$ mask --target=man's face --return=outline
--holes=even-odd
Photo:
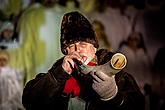
[[[66,48],[69,55],[70,54],[71,54],[76,51],[77,52],[81,55],[79,56],[82,56],[84,63],[86,62],[86,63],[93,59],[95,56],[96,48],[93,46],[94,45],[86,42],[78,42],[70,45]]]

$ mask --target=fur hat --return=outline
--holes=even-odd
[[[95,48],[98,48],[99,46],[98,41],[97,41],[95,33],[92,26],[88,20],[88,19],[83,16],[83,15],[76,11],[72,12],[70,12],[65,14],[63,17],[61,27],[61,40],[60,38],[61,46],[61,50],[63,54],[67,54],[66,48],[71,44],[81,41],[83,41],[93,44]]]

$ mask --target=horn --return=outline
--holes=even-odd
[[[106,63],[102,65],[96,66],[91,66],[85,65],[83,64],[79,66],[80,69],[82,73],[87,74],[94,70],[95,71],[101,71],[106,74],[110,76],[114,75],[119,72],[125,67],[127,63],[127,59],[126,59],[125,55],[124,55],[120,53],[115,53],[110,60],[111,61],[109,61]]]

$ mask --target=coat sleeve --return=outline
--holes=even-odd
[[[62,95],[66,80],[70,78],[70,75],[66,73],[63,69],[61,65],[57,66],[52,65],[54,66],[47,72],[49,73],[41,73],[36,76],[35,79],[33,79],[26,84],[24,89],[23,92],[22,98],[22,102],[24,106],[27,110],[31,110],[43,108],[47,108],[53,105],[54,102],[59,102],[57,101],[61,100]]]
[[[123,109],[130,110],[144,110],[145,106],[145,98],[140,89],[133,76],[132,75],[125,72],[123,72],[122,71],[121,76],[120,75],[118,81],[119,89],[119,93],[122,97],[122,102],[121,102],[119,107],[123,110]],[[122,84],[122,77],[124,81]]]

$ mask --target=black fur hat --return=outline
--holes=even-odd
[[[88,20],[88,19],[83,16],[83,15],[76,11],[72,12],[71,12],[64,14],[61,25],[61,40],[60,38],[61,45],[61,49],[62,53],[66,55],[67,53],[66,48],[71,44],[81,41],[83,41],[93,44],[95,48],[98,48],[99,46],[98,41],[97,41],[95,33],[91,24]]]

